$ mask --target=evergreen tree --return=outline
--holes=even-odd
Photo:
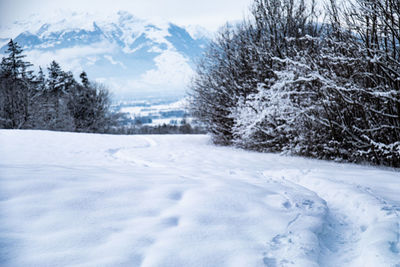
[[[82,85],[86,88],[90,87],[89,86],[89,82],[88,77],[85,71],[83,71],[80,75]]]
[[[42,68],[39,65],[39,69],[38,74],[35,81],[37,91],[42,92],[45,90],[46,86],[46,78]]]
[[[8,44],[6,52],[9,55],[3,57],[0,65],[1,69],[0,94],[1,101],[3,106],[0,117],[2,127],[7,128],[23,128],[28,119],[29,113],[29,100],[33,77],[32,72],[27,69],[32,65],[30,63],[23,60],[26,56],[22,54],[23,51],[20,46],[11,39]]]
[[[9,78],[13,80],[13,81],[20,80],[24,78],[29,77],[32,72],[26,70],[33,65],[23,60],[26,56],[22,54],[23,52],[22,48],[15,42],[11,39],[8,44],[7,50],[4,52],[9,55],[5,57],[1,61],[2,76],[5,78]]]
[[[47,124],[50,129],[67,130],[71,130],[75,129],[73,117],[68,107],[69,97],[68,90],[70,90],[74,83],[74,80],[71,73],[65,73],[57,62],[52,61],[48,69],[48,76],[46,93],[47,97],[47,105],[48,113]]]

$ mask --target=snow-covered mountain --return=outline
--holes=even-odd
[[[11,37],[22,46],[30,61],[35,65],[45,67],[54,59],[60,63],[65,70],[71,70],[75,75],[84,69],[91,78],[108,85],[111,91],[119,98],[158,95],[182,95],[193,72],[194,62],[201,54],[209,40],[207,32],[200,28],[191,26],[183,27],[163,21],[149,21],[138,18],[127,12],[121,11],[111,16],[99,17],[92,14],[82,13],[65,13],[58,14],[49,22],[34,16],[28,18],[24,21],[16,22],[12,25],[0,26],[0,54],[4,53],[8,41]]]

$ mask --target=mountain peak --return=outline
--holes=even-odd
[[[124,95],[146,94],[146,92],[166,92],[170,95],[172,91],[182,95],[193,72],[193,63],[201,54],[208,41],[204,30],[198,27],[181,27],[175,24],[161,20],[155,21],[150,21],[138,18],[126,11],[120,11],[110,16],[102,17],[86,13],[62,13],[63,15],[49,21],[38,20],[31,23],[30,28],[26,22],[16,22],[22,30],[18,33],[7,37],[13,38],[23,47],[30,61],[36,65],[46,66],[52,60],[58,61],[65,70],[71,70],[77,75],[82,69],[87,72],[90,78],[105,83],[117,96]],[[2,46],[0,53],[4,53],[6,46]]]

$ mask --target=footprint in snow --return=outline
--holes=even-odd
[[[162,219],[161,224],[167,227],[174,227],[178,226],[179,222],[179,217],[173,216],[174,217],[170,217]]]
[[[182,199],[182,194],[183,196],[182,192],[179,191],[175,191],[175,192],[170,193],[168,198],[172,200],[178,201]]]

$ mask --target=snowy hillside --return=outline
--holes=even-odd
[[[59,62],[64,70],[71,70],[77,75],[83,68],[91,78],[108,85],[118,98],[122,98],[166,94],[167,95],[175,94],[181,96],[184,92],[193,72],[194,61],[200,56],[209,40],[206,31],[198,27],[190,26],[184,28],[165,21],[149,21],[138,18],[127,12],[121,11],[112,16],[101,17],[86,13],[69,13],[63,12],[55,15],[51,21],[47,21],[35,16],[29,18],[25,21],[16,22],[12,25],[1,25],[0,30],[0,54],[5,52],[7,41],[12,38],[22,46],[31,62],[44,68],[54,59]]]
[[[190,123],[193,119],[190,115],[187,108],[188,104],[187,99],[175,100],[160,100],[143,100],[132,102],[122,102],[117,105],[113,105],[113,110],[117,112],[125,114],[127,118],[131,119],[131,123],[139,123],[145,125],[150,125],[154,126],[166,124],[178,125],[184,122]]]
[[[400,266],[400,225],[400,173],[392,170],[265,154],[212,146],[207,136],[117,136],[31,131],[0,130],[0,266],[273,266]]]

